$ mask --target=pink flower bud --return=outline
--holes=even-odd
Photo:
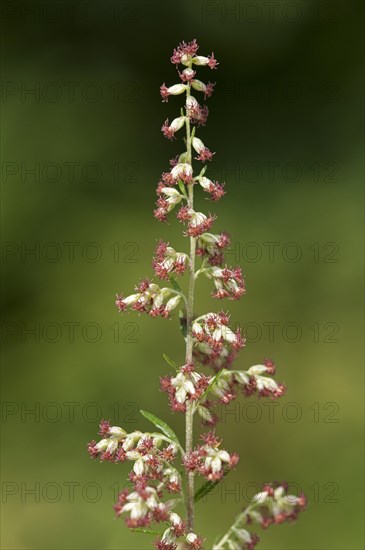
[[[214,153],[211,152],[198,137],[193,137],[192,141],[192,145],[194,149],[199,155],[196,159],[201,161],[204,162],[207,160],[211,160],[213,156]]]
[[[199,108],[199,104],[197,100],[193,96],[189,96],[186,100],[186,108],[189,110],[191,110]]]
[[[186,85],[179,83],[180,84],[176,84],[168,88],[168,91],[169,95],[179,95],[183,93],[186,89],[187,88]]]
[[[168,139],[172,140],[175,136],[176,131],[177,131],[183,127],[185,123],[186,117],[182,116],[181,117],[175,118],[170,125],[168,120],[167,118],[165,122],[161,129],[163,133]]]
[[[208,65],[209,61],[209,58],[204,56],[197,56],[193,58],[192,61],[195,65],[201,66],[205,66]]]
[[[181,84],[176,84],[172,86],[168,87],[163,83],[160,88],[160,93],[163,101],[166,102],[168,101],[168,97],[171,95],[178,95],[182,93],[186,90],[186,85],[179,83]]]
[[[205,146],[201,139],[197,138],[198,137],[193,137],[192,140],[192,145],[194,149],[198,154],[202,153],[205,149]]]
[[[185,82],[190,82],[194,77],[196,73],[197,72],[190,68],[186,68],[180,73],[179,71],[179,75],[182,81]]]
[[[193,170],[191,165],[187,163],[180,163],[173,167],[171,171],[171,175],[174,180],[182,179],[185,182],[189,182],[191,179],[193,174]]]
[[[178,307],[179,304],[181,300],[181,298],[180,294],[169,299],[166,304],[166,312],[169,313],[177,307]]]

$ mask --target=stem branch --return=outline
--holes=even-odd
[[[237,529],[246,521],[246,517],[249,513],[258,503],[251,503],[246,509],[237,516],[233,524],[222,538],[213,546],[213,550],[223,550],[224,545],[226,544],[230,537],[235,531]]]

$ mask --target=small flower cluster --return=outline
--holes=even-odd
[[[182,206],[177,214],[177,218],[184,223],[188,222],[187,230],[185,233],[186,236],[194,237],[196,238],[206,232],[210,230],[216,217],[210,214],[207,216],[201,212],[197,212],[187,206]]]
[[[198,182],[204,191],[210,193],[210,197],[212,201],[217,201],[221,199],[225,194],[224,188],[224,184],[220,184],[216,181],[214,182],[208,178],[203,175],[200,175],[196,177],[195,176],[194,181]]]
[[[181,300],[181,295],[177,294],[175,290],[167,287],[161,288],[156,283],[151,283],[148,279],[144,279],[136,288],[136,293],[125,297],[121,295],[117,295],[115,303],[120,312],[124,311],[129,307],[133,310],[147,313],[153,317],[160,316],[165,317],[169,317],[170,313],[178,306]]]
[[[192,146],[198,155],[195,159],[202,162],[210,161],[215,153],[212,153],[204,144],[201,139],[197,138],[198,137],[193,137],[192,140]]]
[[[253,550],[259,541],[258,535],[249,532],[243,527],[256,523],[265,529],[271,525],[296,520],[300,512],[304,510],[306,506],[306,498],[303,494],[296,496],[287,494],[288,486],[284,481],[283,483],[264,484],[261,492],[254,496],[251,503],[236,519],[234,523],[225,536],[219,541],[214,544],[213,550]]]
[[[286,389],[284,385],[267,376],[263,376],[263,374],[275,374],[275,367],[271,360],[265,360],[264,365],[257,365],[250,367],[247,371],[227,370],[222,371],[217,382],[212,388],[212,393],[218,397],[221,404],[226,404],[235,399],[237,395],[236,389],[239,388],[243,390],[244,395],[249,396],[256,393],[259,397],[269,397],[273,399],[278,398],[284,395]]]
[[[177,543],[184,541],[185,545],[184,547],[188,550],[201,550],[203,541],[202,538],[192,532],[186,533],[186,525],[179,515],[173,512],[168,515],[168,521],[170,525],[164,532],[161,538],[159,538],[155,543],[156,550],[176,550],[178,547]]]
[[[233,269],[229,269],[228,267],[222,268],[215,266],[204,269],[203,272],[209,279],[213,279],[216,291],[212,293],[213,297],[220,299],[226,298],[238,300],[246,291],[244,279],[243,278],[241,268],[237,267]]]
[[[156,219],[163,222],[167,221],[167,215],[185,198],[176,188],[172,187],[166,186],[167,184],[161,181],[158,186],[156,190],[158,197],[156,204],[157,207],[154,211],[154,215]],[[165,175],[165,180],[167,179]]]
[[[262,376],[263,373],[270,374],[275,374],[275,366],[271,360],[265,360],[263,365],[255,365],[246,371],[230,370],[223,368],[214,368],[219,376],[209,378],[209,383],[203,397],[199,402],[197,406],[197,411],[201,417],[204,424],[209,426],[213,426],[218,422],[219,418],[216,412],[218,404],[226,405],[237,398],[239,391],[246,396],[256,393],[258,397],[268,397],[272,399],[278,398],[285,394],[285,386],[266,376]],[[230,360],[233,362],[234,357]]]
[[[174,51],[170,61],[177,66],[181,64],[187,67],[178,73],[183,84],[178,84],[168,87],[164,84],[160,87],[160,91],[163,101],[168,101],[169,95],[178,95],[184,92],[187,87],[185,83],[189,83],[193,89],[203,92],[206,98],[211,96],[214,86],[214,84],[210,82],[205,84],[199,80],[195,79],[196,71],[192,69],[192,65],[201,66],[207,66],[212,69],[216,68],[218,64],[213,53],[208,57],[196,55],[199,47],[195,39],[189,43],[181,42]]]
[[[167,139],[172,140],[175,138],[175,133],[179,130],[185,126],[185,122],[186,118],[185,116],[181,116],[176,118],[170,124],[168,119],[166,119],[161,129],[164,135]]]
[[[182,64],[188,67],[192,63],[201,66],[208,65],[211,69],[215,69],[218,63],[215,59],[213,53],[209,57],[198,56],[196,55],[199,47],[195,39],[188,43],[182,42],[174,49],[173,54],[171,58],[171,62],[176,65]]]
[[[263,374],[275,374],[274,365],[271,360],[265,360],[264,365],[255,365],[246,371],[224,370],[220,376],[216,385],[212,389],[212,393],[219,397],[220,403],[228,403],[236,398],[236,388],[242,388],[245,395],[249,396],[256,393],[259,397],[269,397],[273,399],[281,397],[285,394],[285,388],[284,384],[278,384],[274,379],[267,376],[263,376]]]
[[[239,458],[236,453],[229,454],[227,451],[219,448],[221,442],[217,436],[212,432],[202,435],[201,438],[205,444],[196,447],[191,453],[185,456],[184,460],[185,468],[190,472],[194,472],[198,473],[210,481],[216,481],[222,478],[228,470],[234,467],[238,462]]]
[[[187,254],[175,251],[175,249],[169,246],[169,243],[165,243],[164,241],[160,240],[155,250],[155,255],[152,263],[156,276],[162,279],[169,279],[169,276],[173,275],[180,275],[184,273],[187,267],[189,259]]]
[[[236,357],[238,352],[245,344],[245,340],[242,336],[238,328],[234,333],[228,326],[229,316],[222,311],[217,313],[209,313],[198,318],[193,323],[193,334],[195,346],[194,345],[193,355],[196,362],[208,367],[212,368],[213,371],[217,372],[223,369],[230,369],[232,364]]]
[[[230,239],[227,233],[218,234],[205,233],[200,235],[197,241],[196,254],[206,260],[210,265],[219,266],[224,263],[224,252],[226,248],[230,245]]]
[[[170,405],[173,411],[186,412],[186,401],[197,401],[202,396],[209,384],[210,378],[202,374],[195,372],[193,364],[187,364],[189,365],[184,365],[174,377],[165,377],[161,378],[161,389],[168,393]]]
[[[187,97],[185,105],[186,113],[189,118],[190,122],[198,126],[205,126],[206,124],[209,113],[209,108],[205,105],[204,106],[200,105],[196,98],[191,95]]]
[[[129,477],[133,485],[133,492],[126,489],[119,494],[118,501],[114,508],[118,518],[125,513],[130,513],[125,522],[130,528],[145,527],[154,522],[167,521],[169,510],[177,503],[172,499],[165,503],[161,501],[164,491],[170,494],[181,493],[181,477],[178,471],[172,464],[176,457],[178,450],[177,445],[170,441],[164,435],[156,433],[143,433],[139,431],[135,431],[129,434],[120,427],[111,426],[109,421],[101,421],[99,434],[103,437],[97,444],[95,440],[88,444],[88,450],[91,458],[98,458],[102,461],[119,462],[130,461],[134,463]]]
[[[216,313],[208,313],[196,319],[193,323],[192,330],[194,338],[197,343],[202,343],[206,344],[210,352],[210,353],[219,355],[223,348],[228,347],[238,350],[245,346],[245,340],[242,336],[239,329],[234,332],[228,327],[229,319],[229,315],[222,311]]]
[[[241,379],[244,386],[244,391],[247,397],[256,393],[257,393],[259,397],[266,397],[275,398],[283,396],[286,392],[286,388],[284,384],[275,382],[275,380],[266,376],[263,376],[264,373],[273,374],[275,373],[275,366],[271,360],[266,360],[264,365],[256,365],[251,367],[247,372],[242,375]],[[246,377],[248,377],[248,383]]]
[[[195,40],[188,43],[183,42],[175,49],[171,60],[176,65],[182,64],[186,67],[179,74],[182,82],[168,87],[165,83],[161,86],[160,90],[163,101],[167,101],[170,95],[178,95],[186,91],[185,115],[178,116],[170,123],[167,118],[161,129],[164,135],[171,140],[175,137],[175,133],[189,122],[198,126],[205,124],[208,114],[208,110],[205,106],[201,106],[189,91],[192,89],[203,93],[205,98],[210,97],[213,91],[214,84],[210,82],[206,84],[199,80],[195,79],[196,71],[191,67],[195,65],[216,68],[217,62],[213,55],[206,57],[197,55],[198,46]],[[169,212],[184,199],[188,200],[185,192],[180,193],[175,189],[167,189],[174,186],[189,185],[199,183],[205,191],[209,192],[212,200],[219,200],[224,194],[223,185],[208,179],[202,173],[194,179],[191,159],[186,151],[179,156],[177,161],[173,161],[172,169],[168,172],[163,173],[157,188],[158,200],[154,215],[159,221],[166,221]],[[210,230],[215,220],[214,216],[195,211],[188,203],[180,208],[177,217],[181,222],[188,223],[185,235],[195,238]],[[188,144],[197,154],[195,159],[204,163],[213,159],[214,153],[195,134],[195,127]]]
[[[296,520],[300,512],[306,508],[307,501],[305,495],[296,496],[287,494],[288,486],[286,482],[279,484],[265,484],[262,489],[253,499],[254,509],[247,514],[246,522],[249,524],[253,522],[258,522],[264,529],[273,524],[280,524],[284,522]]]

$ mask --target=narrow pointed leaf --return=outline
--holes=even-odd
[[[131,532],[143,533],[145,534],[156,535],[160,535],[160,532],[150,529],[140,528],[136,527],[138,528],[133,528],[132,527]]]
[[[224,370],[225,369],[222,369],[216,374],[211,382],[203,393],[199,401],[201,403],[203,402],[206,396],[213,388],[217,383]]]
[[[194,502],[196,503],[211,492],[219,482],[220,481],[207,481],[206,483],[199,488],[196,492],[194,496]]]
[[[141,414],[148,420],[156,426],[162,432],[170,439],[180,447],[180,449],[182,448],[177,436],[176,435],[174,431],[168,426],[168,424],[163,421],[153,414],[143,410],[140,410]]]
[[[187,199],[188,197],[186,190],[186,187],[182,180],[180,180],[179,179],[178,184],[180,191],[184,197],[185,196]]]
[[[170,357],[163,353],[163,357],[166,362],[172,367],[176,370],[178,370],[178,366],[177,365]]]
[[[170,279],[171,284],[175,291],[181,292],[181,288],[178,283],[176,279],[172,276],[170,275],[169,279]]]
[[[229,470],[227,470],[221,479],[214,481],[208,481],[201,486],[196,492],[194,496],[194,502],[196,503],[211,492],[224,478],[229,472]]]

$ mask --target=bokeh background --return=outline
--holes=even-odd
[[[122,521],[115,521],[112,506],[128,474],[128,465],[99,464],[89,460],[85,444],[96,436],[101,416],[129,430],[150,428],[138,412],[141,407],[166,419],[183,438],[183,417],[170,414],[164,394],[159,393],[159,376],[170,372],[162,353],[181,363],[185,348],[176,322],[133,315],[119,316],[113,304],[115,292],[128,292],[141,277],[151,274],[151,256],[157,238],[163,237],[182,249],[186,244],[177,221],[161,226],[152,216],[156,184],[169,159],[181,151],[181,142],[168,143],[159,131],[163,121],[179,112],[181,97],[161,104],[158,86],[177,82],[175,70],[168,60],[177,42],[197,38],[203,54],[213,50],[220,63],[218,71],[199,70],[200,79],[217,81],[207,126],[198,133],[216,153],[209,174],[226,183],[227,197],[213,206],[200,197],[197,204],[218,214],[216,229],[230,232],[233,244],[226,261],[243,266],[249,292],[239,303],[228,304],[234,321],[242,324],[249,340],[236,365],[244,369],[268,356],[278,362],[278,378],[288,385],[287,395],[274,406],[254,399],[231,405],[218,428],[227,449],[239,451],[241,462],[216,493],[197,506],[197,531],[205,535],[207,549],[264,481],[288,479],[294,491],[304,490],[310,505],[296,525],[282,525],[261,533],[261,549],[359,550],[363,548],[362,393],[362,275],[363,83],[363,3],[355,1],[200,2],[85,1],[3,2],[2,133],[3,261],[2,388],[2,547],[6,549],[149,549],[149,536],[129,533]],[[197,311],[206,312],[220,306],[209,297],[210,285],[202,281],[197,288]]]

